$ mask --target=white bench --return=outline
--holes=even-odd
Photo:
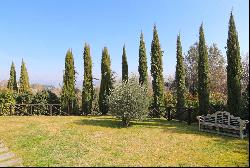
[[[240,119],[240,117],[235,117],[228,112],[224,111],[217,111],[216,113],[199,116],[197,116],[197,118],[199,122],[199,130],[202,131],[214,133],[231,136],[238,137],[242,138],[247,137],[246,126],[246,124],[250,121]]]

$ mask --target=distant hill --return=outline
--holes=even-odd
[[[32,92],[35,93],[39,92],[46,89],[50,90],[58,96],[60,95],[61,88],[58,87],[58,88],[52,85],[47,85],[39,84],[35,83],[37,84],[32,84],[30,85],[32,89]],[[7,88],[7,85],[8,81],[7,80],[4,80],[0,81],[0,89],[5,88]]]

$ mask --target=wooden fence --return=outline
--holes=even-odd
[[[0,107],[0,114],[3,115],[21,115],[19,116],[26,115],[51,115],[49,116],[58,115],[69,115],[63,111],[62,112],[61,105],[62,104],[6,104],[3,106],[2,104]]]

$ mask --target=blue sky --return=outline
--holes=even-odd
[[[93,76],[99,79],[101,71],[100,67],[101,61],[101,53],[104,46],[108,47],[110,53],[112,69],[121,77],[121,67],[122,49],[124,43],[126,47],[129,68],[129,72],[137,73],[139,38],[141,30],[143,31],[146,45],[148,60],[149,72],[150,74],[150,49],[153,25],[157,25],[161,46],[164,51],[163,61],[164,69],[164,77],[175,72],[176,56],[176,38],[178,33],[181,33],[183,52],[186,53],[190,45],[198,40],[199,26],[203,21],[205,32],[205,36],[207,44],[217,43],[224,56],[227,37],[229,15],[232,8],[238,32],[241,52],[249,52],[249,0],[100,0],[0,0],[0,80],[7,80],[9,77],[9,71],[12,60],[16,64],[17,78],[19,79],[21,59],[23,58],[26,63],[31,83],[51,84],[57,86],[62,82],[65,55],[68,48],[72,48],[74,56],[76,69],[78,73],[77,78],[77,85],[81,85],[83,77],[83,59],[82,52],[85,41],[90,44],[93,64]]]

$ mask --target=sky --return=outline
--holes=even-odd
[[[77,73],[76,78],[79,88],[82,84],[84,70],[83,65],[83,51],[84,43],[87,42],[90,46],[93,65],[93,76],[100,79],[101,73],[101,56],[104,46],[108,47],[111,59],[111,69],[117,73],[118,78],[121,77],[122,67],[122,48],[125,43],[127,55],[129,73],[138,74],[138,62],[139,42],[140,32],[143,32],[146,45],[148,65],[148,73],[150,73],[150,48],[153,35],[153,26],[156,24],[159,36],[161,47],[164,52],[163,57],[163,72],[165,78],[170,75],[174,75],[176,62],[176,42],[177,34],[181,33],[181,38],[183,53],[187,52],[188,48],[198,40],[199,31],[199,27],[203,21],[206,43],[208,46],[215,42],[226,58],[226,52],[225,48],[227,39],[229,15],[232,9],[235,20],[239,38],[241,54],[249,51],[249,0],[100,0],[0,0],[0,80],[8,80],[10,67],[12,61],[15,63],[18,81],[20,74],[21,59],[24,59],[29,73],[30,83],[38,83],[57,86],[62,85],[65,56],[68,49],[72,48]]]

